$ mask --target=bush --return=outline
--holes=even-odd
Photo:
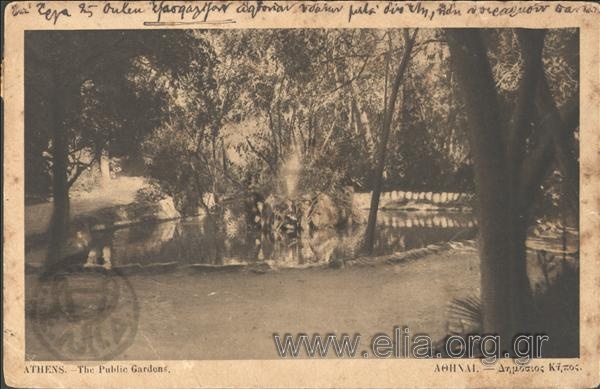
[[[574,261],[566,261],[560,260],[560,265],[555,277],[536,289],[534,297],[536,315],[534,324],[537,333],[548,335],[549,341],[544,346],[543,357],[579,357],[579,288],[580,280],[578,258]],[[551,260],[546,260],[545,263],[558,262],[556,257]],[[543,255],[549,256],[544,252]],[[550,270],[544,272],[550,273]]]
[[[570,358],[579,356],[579,286],[580,278],[579,274],[578,257],[567,261],[561,260],[543,251],[536,252],[546,280],[535,288],[533,299],[533,312],[531,325],[532,333],[539,335],[545,334],[550,338],[544,345],[542,352],[544,358]],[[465,335],[475,333],[482,333],[482,306],[480,296],[470,296],[465,298],[453,299],[448,305],[448,321],[447,326],[449,334]],[[443,350],[443,341],[436,345],[438,349]],[[550,277],[551,272],[554,276]]]
[[[138,190],[135,196],[136,202],[157,202],[167,197],[160,185],[155,181],[150,181],[147,185]]]

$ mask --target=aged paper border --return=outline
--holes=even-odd
[[[391,360],[360,359],[348,360],[257,360],[235,361],[164,361],[169,367],[171,374],[103,374],[83,375],[73,372],[58,374],[25,374],[24,341],[24,39],[24,30],[69,29],[183,28],[179,26],[143,27],[143,21],[153,20],[152,15],[110,15],[96,14],[92,19],[73,11],[71,18],[61,18],[55,26],[32,12],[27,15],[12,16],[9,3],[4,18],[5,44],[2,80],[2,96],[5,102],[4,141],[4,237],[3,338],[4,374],[7,385],[19,387],[102,387],[109,388],[132,387],[158,388],[185,387],[480,387],[593,387],[599,384],[600,325],[598,292],[600,284],[599,258],[600,162],[600,135],[599,124],[600,90],[599,13],[550,13],[532,16],[523,15],[499,17],[466,15],[426,19],[421,16],[356,16],[349,24],[346,12],[335,16],[294,13],[290,14],[260,14],[254,19],[244,15],[235,15],[236,24],[182,26],[185,28],[323,28],[478,27],[580,28],[581,78],[580,97],[581,105],[580,137],[581,151],[581,220],[580,359],[552,359],[553,362],[578,363],[582,371],[574,373],[547,372],[543,374],[525,373],[510,375],[493,372],[465,373],[434,373],[434,367],[440,360],[395,359]],[[49,1],[48,7],[78,11],[78,1],[69,4]],[[475,4],[472,2],[457,2],[456,6],[463,10]],[[505,2],[485,2],[485,6],[507,6]],[[363,5],[363,1],[342,3],[346,7]],[[563,6],[582,7],[583,3],[562,2]],[[532,365],[547,365],[547,360],[535,360]],[[143,361],[118,362],[126,367]],[[148,2],[130,4],[151,9]],[[555,8],[557,3],[537,2]],[[474,361],[450,361],[465,364]],[[52,364],[37,361],[36,365]],[[517,5],[525,3],[513,2],[507,5]],[[388,3],[380,1],[382,8]]]

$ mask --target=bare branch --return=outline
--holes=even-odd
[[[271,161],[251,143],[249,139],[246,139],[246,141],[250,149],[259,157],[264,161],[266,162],[270,169],[270,170],[274,172],[275,170],[273,166]]]
[[[92,166],[98,159],[98,154],[96,154],[89,163],[85,163],[78,161],[77,161],[75,165],[71,170],[72,170],[74,167],[75,171],[72,176],[68,179],[67,184],[69,188],[72,186],[85,170]]]

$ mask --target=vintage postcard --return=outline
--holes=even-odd
[[[4,5],[2,83],[3,108],[3,373],[7,386],[29,388],[322,388],[545,387],[590,388],[600,384],[599,252],[600,80],[600,5],[591,2],[303,1],[16,1]]]

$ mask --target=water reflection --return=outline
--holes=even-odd
[[[173,262],[212,264],[216,265],[257,262],[265,262],[275,266],[301,266],[316,263],[328,262],[332,259],[353,257],[359,254],[366,225],[356,225],[340,230],[325,229],[310,233],[303,233],[300,237],[278,240],[266,235],[239,233],[234,236],[222,236],[207,218],[196,218],[184,220],[139,225],[111,231],[112,265],[117,266]],[[473,237],[474,220],[470,214],[432,214],[383,211],[379,214],[376,242],[374,250],[375,256],[422,247],[432,243]]]

